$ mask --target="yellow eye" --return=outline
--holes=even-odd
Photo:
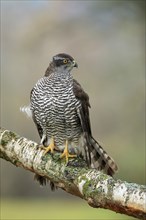
[[[65,64],[69,61],[66,59],[64,59],[63,62]]]

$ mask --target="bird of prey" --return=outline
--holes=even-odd
[[[31,91],[30,100],[30,109],[34,123],[35,123],[41,140],[41,144],[45,147],[45,153],[49,152],[53,153],[55,149],[61,152],[60,158],[65,158],[66,162],[68,162],[68,159],[81,155],[85,160],[90,168],[95,168],[98,170],[103,170],[106,174],[113,175],[118,169],[116,164],[113,159],[109,156],[96,140],[93,138],[91,128],[90,122],[89,111],[90,106],[88,94],[84,91],[80,84],[73,78],[71,71],[74,67],[78,67],[77,63],[75,62],[74,58],[69,55],[64,53],[61,53],[54,56],[47,69],[44,76],[40,79],[38,81]],[[41,183],[41,178],[37,178]]]

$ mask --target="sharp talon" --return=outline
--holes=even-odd
[[[65,157],[66,161],[67,164],[68,162],[68,158],[73,158],[78,156],[76,155],[69,154],[68,147],[68,142],[66,139],[66,143],[65,148],[63,152],[60,156],[60,158],[61,158]]]
[[[52,136],[50,143],[48,147],[41,146],[42,149],[45,150],[44,155],[48,152],[50,151],[53,155],[55,147],[54,140],[54,139]]]
[[[46,150],[46,147],[45,147],[41,145],[40,147],[39,145],[40,149]]]

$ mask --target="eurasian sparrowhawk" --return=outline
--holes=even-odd
[[[103,149],[98,142],[94,139],[92,135],[89,114],[89,106],[90,108],[89,98],[86,92],[82,88],[80,84],[72,77],[71,71],[73,68],[78,66],[74,59],[70,55],[63,53],[54,56],[47,69],[44,76],[38,81],[32,90],[30,100],[31,100],[30,107],[32,114],[33,119],[36,125],[41,139],[41,143],[46,147],[45,153],[50,151],[53,153],[55,148],[62,152],[61,158],[65,157],[67,162],[69,157],[75,157],[76,155],[80,155],[86,160],[89,167],[99,169],[97,170],[102,170],[109,175],[113,175],[117,170],[117,166],[114,161]]]

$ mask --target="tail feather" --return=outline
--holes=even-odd
[[[91,164],[89,165],[93,168],[95,168],[99,170],[102,170],[107,174],[112,176],[116,171],[117,173],[118,168],[116,164],[112,158],[107,154],[96,140],[92,137],[90,138],[89,139],[89,145],[90,145],[88,149],[90,152],[91,160]]]

